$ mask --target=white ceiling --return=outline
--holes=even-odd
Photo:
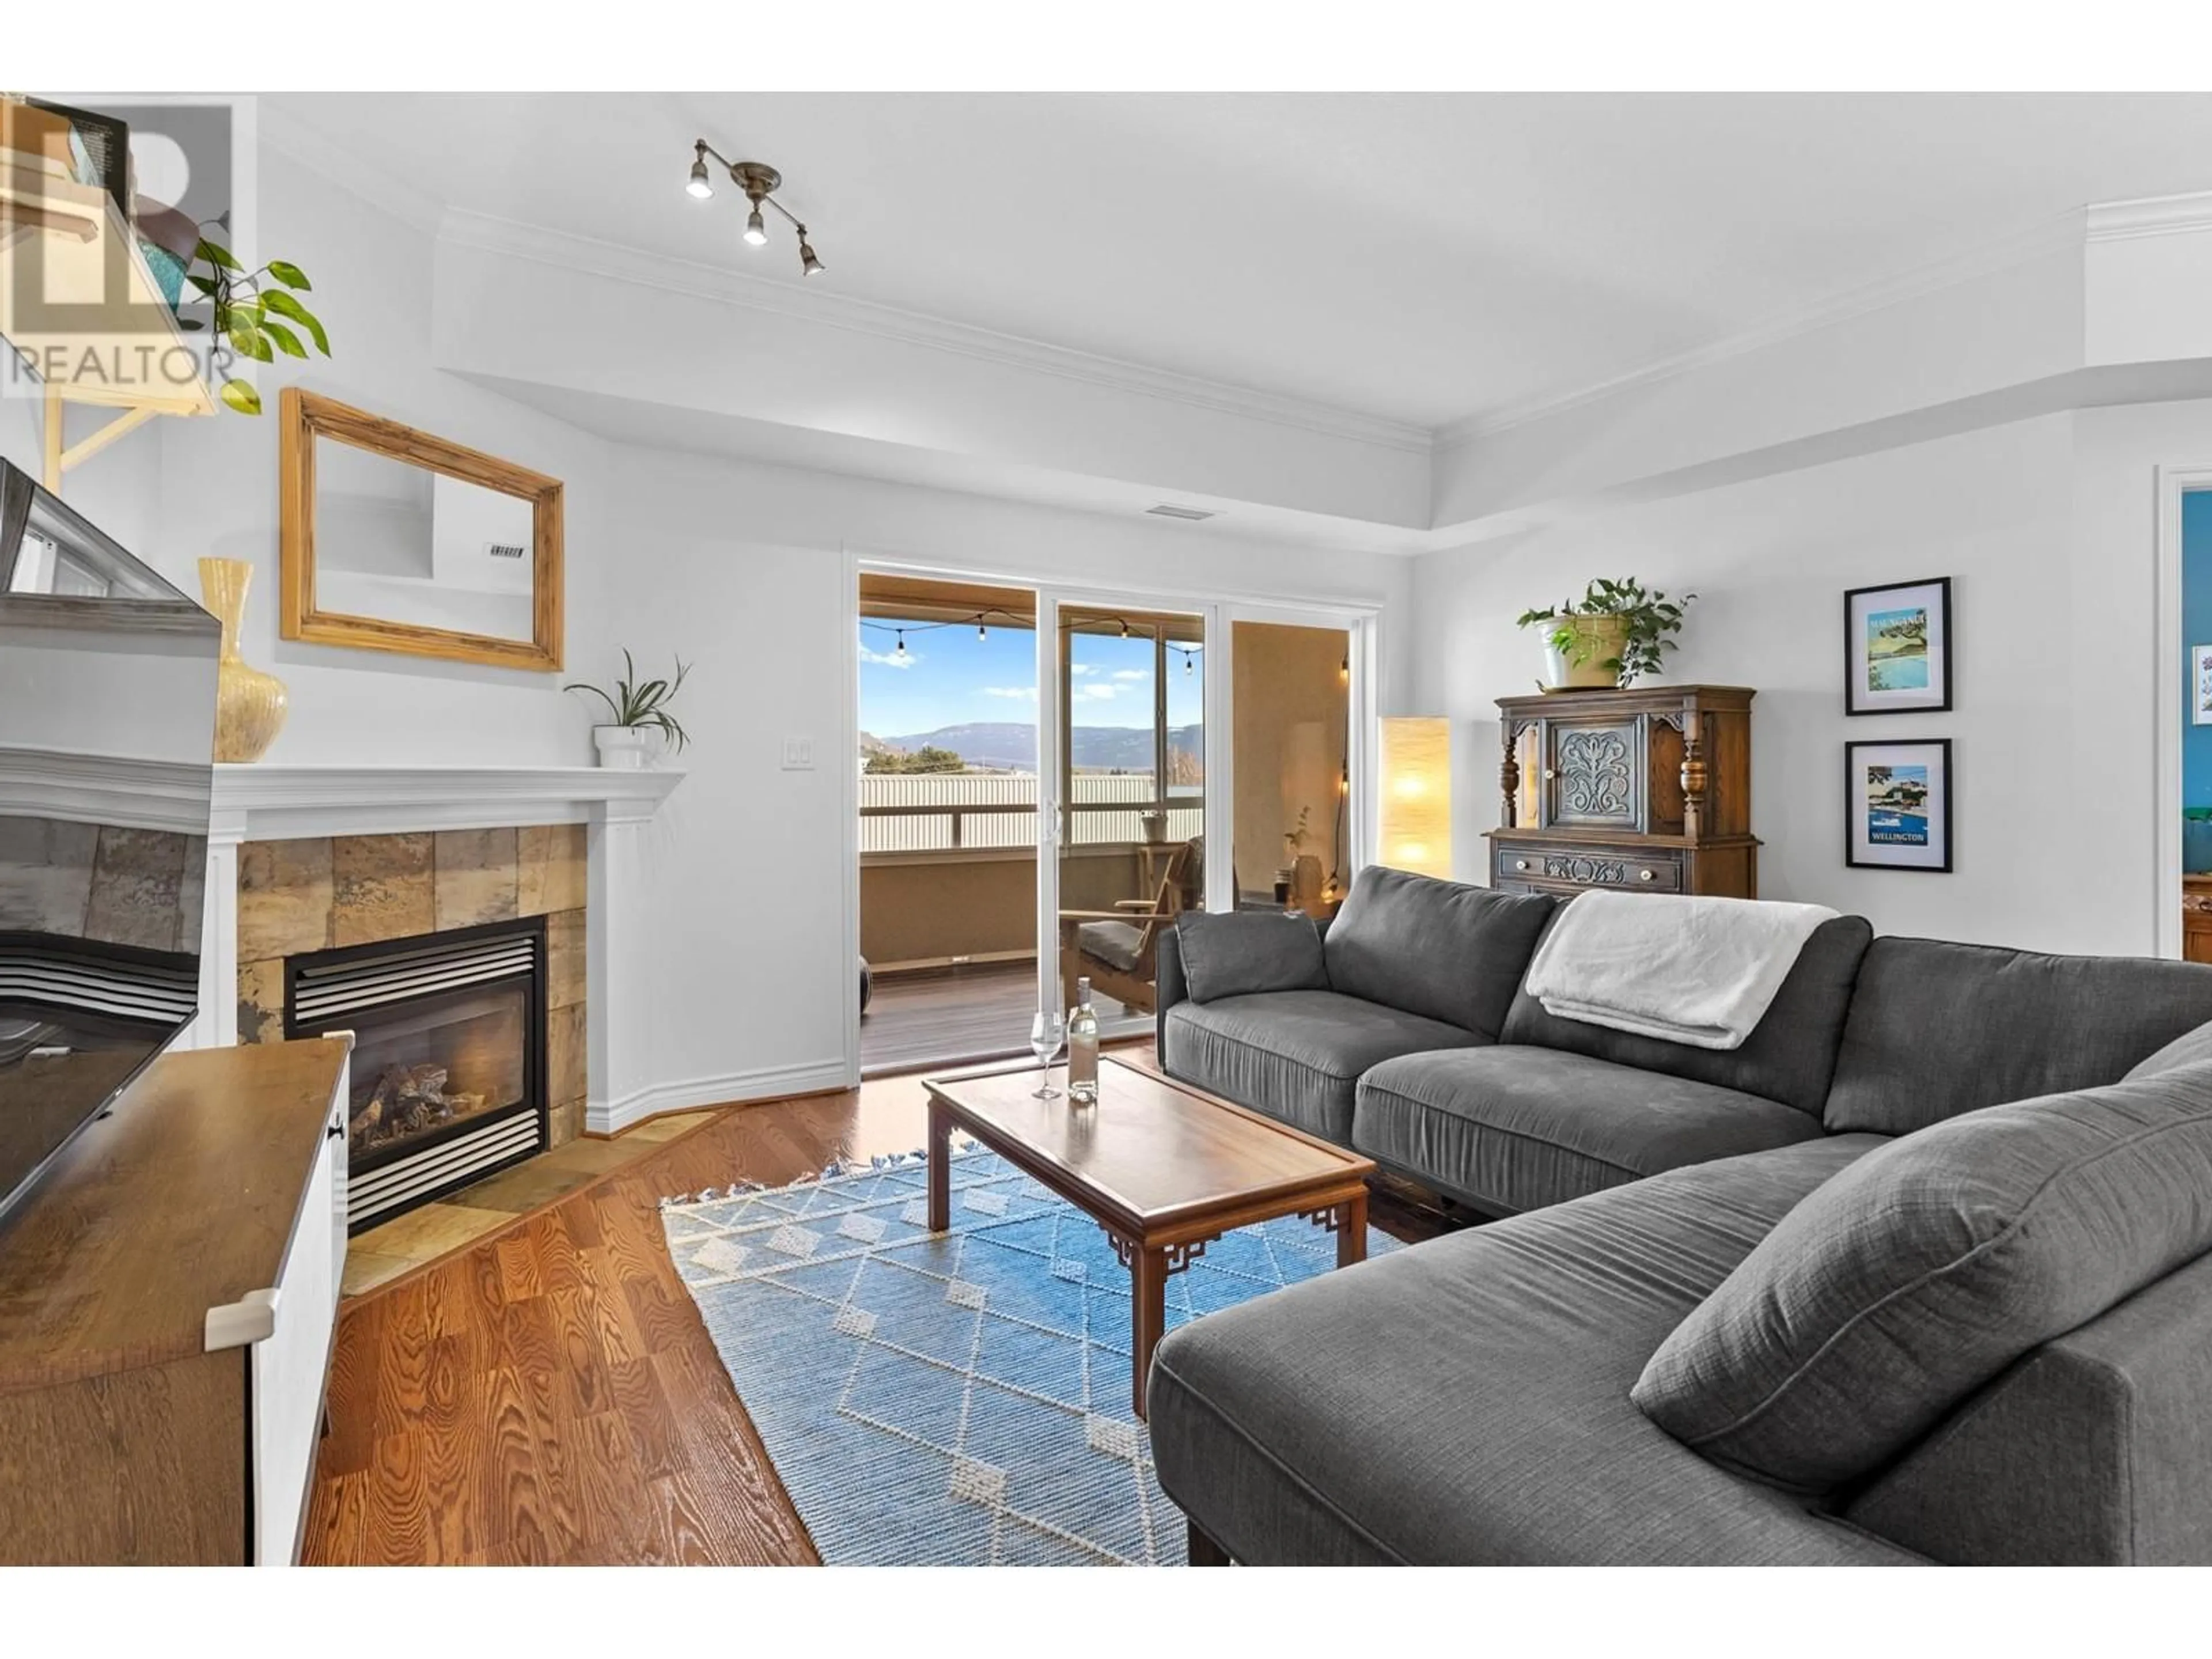
[[[1013,336],[1428,428],[1575,392],[1850,291],[2040,225],[2082,204],[2212,188],[2212,94],[339,94],[272,98],[288,113],[434,202],[798,284],[796,252],[785,227],[763,250],[742,244],[741,197],[694,202],[682,190],[695,137],[783,170],[785,204],[809,222],[835,292]]]

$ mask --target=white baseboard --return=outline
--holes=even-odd
[[[852,1086],[846,1060],[841,1058],[656,1084],[611,1101],[587,1100],[584,1128],[592,1134],[611,1135],[653,1116],[711,1106],[767,1099]]]

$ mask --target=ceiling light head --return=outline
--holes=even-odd
[[[804,226],[799,228],[799,247],[803,276],[811,276],[820,274],[824,269],[806,236]]]
[[[769,239],[763,214],[757,205],[750,212],[744,234],[744,241],[755,246],[765,246]]]
[[[705,200],[711,198],[714,193],[706,159],[707,147],[702,140],[696,145],[686,188],[688,194],[696,199]]]

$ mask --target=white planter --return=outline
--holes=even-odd
[[[611,769],[643,770],[649,765],[658,734],[647,728],[599,724],[592,728],[599,767]]]
[[[1577,647],[1571,655],[1555,646],[1551,636],[1562,625],[1559,621],[1542,623],[1547,684],[1554,690],[1603,688],[1616,684],[1616,672],[1601,665],[1608,659],[1618,657],[1626,638],[1626,624],[1616,617],[1574,617],[1563,619],[1565,627],[1577,635]]]

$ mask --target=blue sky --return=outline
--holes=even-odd
[[[1034,722],[1036,708],[1034,634],[1030,630],[992,626],[980,641],[973,624],[930,628],[916,623],[908,634],[903,666],[896,651],[896,619],[871,619],[860,629],[860,725],[878,737],[915,735],[969,722]],[[1152,714],[1152,644],[1148,639],[1073,634],[1072,683],[1075,725],[1149,728]],[[1197,725],[1202,718],[1203,653],[1186,674],[1180,651],[1169,656],[1170,726]]]

